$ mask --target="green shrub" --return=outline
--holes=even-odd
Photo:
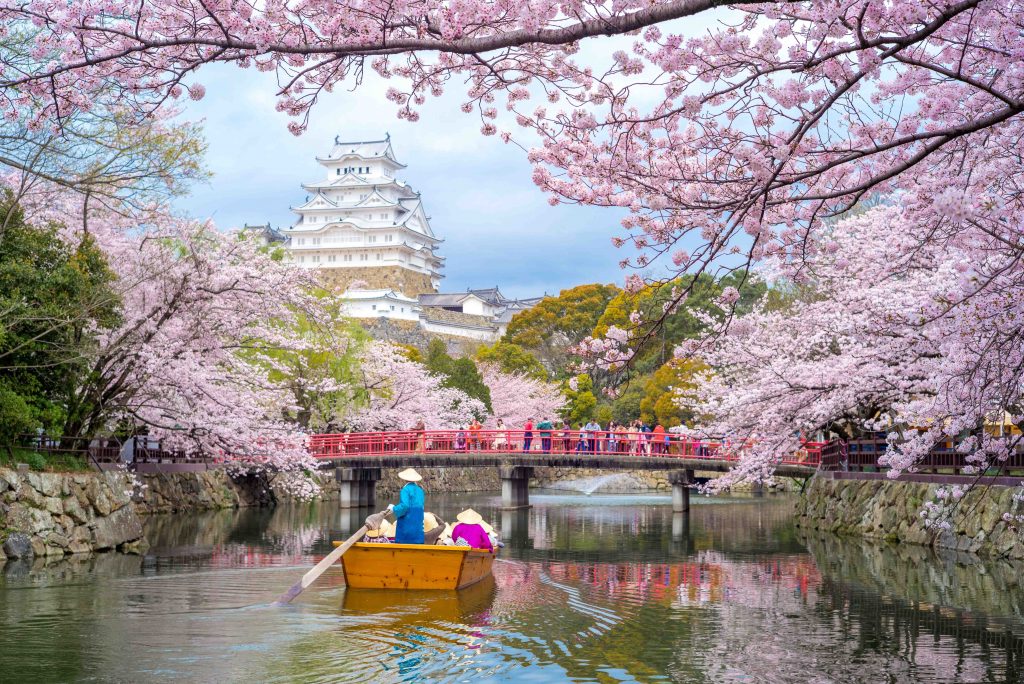
[[[42,471],[46,469],[47,462],[44,456],[38,452],[22,451],[20,456],[23,460],[23,462],[28,464],[31,469],[35,471]]]

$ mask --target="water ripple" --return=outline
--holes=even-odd
[[[161,532],[170,551],[141,559],[114,555],[41,567],[9,565],[0,573],[0,678],[14,682],[340,682],[765,681],[1019,681],[1024,641],[1024,596],[1019,588],[1022,565],[985,564],[983,572],[909,553],[844,546],[837,539],[796,544],[786,515],[759,503],[695,507],[686,540],[674,540],[671,514],[658,507],[614,500],[606,509],[591,502],[530,512],[530,539],[511,543],[494,567],[494,578],[461,592],[370,592],[345,588],[341,570],[332,570],[288,607],[272,603],[323,551],[334,518],[261,512],[258,526],[242,514],[212,518],[210,525],[184,524]]]

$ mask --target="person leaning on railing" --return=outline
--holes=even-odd
[[[500,417],[497,421],[495,429],[495,437],[493,441],[493,449],[496,451],[503,451],[509,444],[508,434],[503,420]]]
[[[552,434],[553,424],[549,418],[545,417],[537,426],[540,435],[542,447],[542,452],[545,454],[550,454],[551,450]]]
[[[654,450],[656,454],[661,455],[665,453],[667,444],[665,429],[659,422],[654,428],[652,433]]]

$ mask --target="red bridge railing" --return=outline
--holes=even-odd
[[[634,456],[697,459],[713,461],[736,461],[747,444],[725,440],[698,440],[673,434],[598,432],[581,436],[579,431],[552,430],[548,433],[536,429],[528,433],[522,430],[457,430],[403,431],[323,434],[310,436],[310,450],[315,457],[329,459],[416,454],[463,455],[508,454],[602,456]],[[825,442],[806,442],[797,452],[783,455],[778,462],[784,464],[818,467]]]

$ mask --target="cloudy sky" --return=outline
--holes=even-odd
[[[407,165],[403,178],[421,192],[434,229],[445,241],[440,251],[448,259],[442,289],[454,291],[499,285],[508,296],[539,295],[586,282],[619,282],[625,276],[616,264],[624,255],[611,245],[610,238],[617,233],[619,216],[611,210],[574,206],[551,206],[530,179],[531,169],[521,148],[479,134],[479,118],[458,111],[459,99],[455,91],[425,105],[420,122],[413,124],[396,119],[394,105],[383,98],[387,83],[369,82],[356,92],[335,92],[324,97],[313,110],[309,131],[297,138],[285,129],[290,118],[275,111],[275,79],[272,75],[220,65],[200,70],[196,80],[206,86],[207,96],[200,102],[189,102],[182,114],[185,119],[204,119],[212,181],[179,202],[179,208],[197,217],[211,218],[223,228],[269,222],[275,226],[289,226],[294,216],[288,209],[301,203],[306,195],[300,183],[319,180],[324,170],[313,159],[330,151],[335,135],[344,140],[378,139],[390,132],[398,159]]]

